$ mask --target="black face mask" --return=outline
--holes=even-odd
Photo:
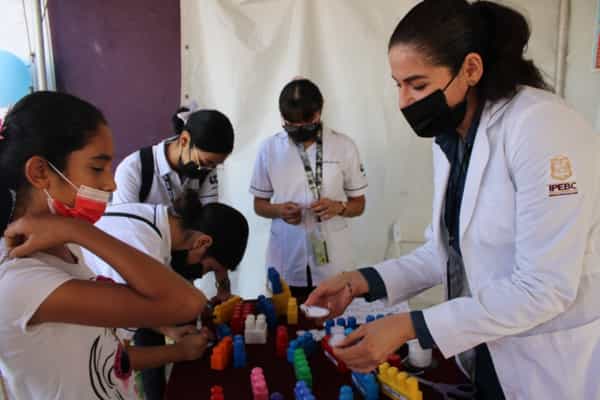
[[[465,117],[467,109],[467,104],[466,99],[451,109],[448,105],[444,92],[454,79],[453,78],[444,90],[439,89],[426,97],[406,107],[401,110],[407,121],[418,136],[426,138],[435,137],[446,133],[451,130],[455,130]]]
[[[290,125],[288,124],[284,125],[284,128],[290,138],[296,143],[302,143],[316,138],[318,134],[322,127],[322,125],[320,122],[298,126]]]
[[[207,168],[199,165],[191,160],[184,164],[182,160],[182,156],[181,153],[178,162],[178,171],[183,177],[191,179],[197,179],[203,182],[206,177],[212,170],[211,168]],[[191,155],[191,148],[190,150],[190,157]]]
[[[201,263],[195,264],[188,264],[187,260],[188,256],[189,250],[175,250],[171,252],[171,266],[175,272],[182,276],[185,280],[192,281],[201,278],[203,275],[204,268]]]

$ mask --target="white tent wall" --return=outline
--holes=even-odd
[[[600,0],[571,0],[572,4],[570,9],[571,17],[568,46],[566,87],[565,94],[567,101],[574,107],[585,115],[594,125],[596,130],[600,132],[600,71],[592,71],[592,52],[594,45],[594,27],[595,21],[600,21]]]
[[[404,250],[422,241],[424,228],[430,220],[432,187],[431,141],[417,138],[409,129],[398,110],[395,87],[387,63],[387,41],[397,22],[417,1],[382,0],[367,2],[360,0],[262,0],[248,1],[182,0],[182,101],[197,100],[202,107],[213,107],[227,113],[236,128],[236,144],[234,152],[221,171],[221,199],[242,211],[249,218],[251,233],[247,254],[234,281],[234,288],[244,296],[254,296],[264,289],[265,250],[269,234],[270,221],[256,216],[248,189],[255,158],[261,142],[281,128],[277,100],[282,86],[296,75],[303,75],[315,81],[321,88],[325,98],[324,120],[330,127],[350,135],[358,145],[370,179],[366,213],[362,217],[352,220],[353,241],[357,267],[383,260],[390,237],[391,224],[399,222]],[[570,59],[567,92],[572,103],[593,121],[598,105],[598,85],[591,87],[576,75],[586,69],[591,75],[592,12],[595,0],[573,0],[570,43],[579,51]],[[524,12],[529,17],[533,33],[528,54],[541,66],[549,83],[555,80],[559,0],[529,0],[525,1],[500,1]],[[210,278],[200,285],[206,290],[214,291]],[[598,74],[589,77],[598,80]]]

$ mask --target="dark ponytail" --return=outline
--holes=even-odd
[[[425,0],[416,6],[399,22],[390,39],[389,50],[398,43],[411,45],[424,54],[432,64],[449,67],[454,74],[458,72],[467,54],[476,52],[482,57],[484,65],[484,74],[477,86],[480,101],[494,101],[514,95],[520,84],[550,90],[549,86],[545,83],[541,73],[532,61],[524,58],[524,53],[530,37],[530,29],[525,17],[513,9],[488,1],[477,1],[471,4],[464,0]]]
[[[185,126],[185,122],[177,115],[180,113],[185,112],[189,112],[190,110],[189,108],[185,107],[180,107],[171,118],[171,122],[173,131],[174,134],[178,136],[183,131]]]
[[[200,231],[212,237],[213,243],[206,255],[213,257],[229,270],[235,270],[245,254],[249,232],[249,226],[245,216],[232,207],[219,203],[210,203],[202,206],[196,191],[187,190],[182,197],[175,202],[175,211],[181,218],[183,230],[189,230]]]
[[[40,91],[26,96],[16,103],[6,116],[1,129],[0,152],[0,196],[2,200],[0,212],[0,232],[3,232],[15,206],[15,192],[18,196],[29,186],[24,171],[25,164],[32,156],[39,156],[49,161],[60,170],[64,171],[69,154],[84,147],[94,135],[100,124],[105,124],[106,120],[100,111],[89,103],[74,96],[63,93]]]

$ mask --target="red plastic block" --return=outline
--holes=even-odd
[[[277,357],[284,358],[286,357],[287,349],[289,342],[287,327],[282,325],[277,327],[276,338],[276,353]]]
[[[212,388],[211,386],[210,392],[211,396],[209,400],[223,400],[225,399],[224,396],[223,388],[220,386],[213,386]]]
[[[330,345],[329,344],[330,335],[326,335],[321,341],[321,346],[325,355],[336,367],[339,372],[344,373],[348,372],[349,370],[343,361],[339,360],[334,354]]]

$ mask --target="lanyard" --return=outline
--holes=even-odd
[[[198,186],[196,189],[192,188],[194,190],[199,191],[207,177],[211,171],[210,170],[206,170],[201,177],[194,179],[189,178],[185,178],[184,182],[182,184],[184,191],[191,185],[193,181],[198,181]],[[171,203],[174,204],[176,196],[175,196],[172,182],[169,175],[164,175],[163,178],[164,184],[169,196]]]
[[[316,200],[320,199],[320,194],[322,185],[323,169],[323,149],[322,134],[319,133],[316,140],[316,174],[313,172],[308,155],[302,143],[297,144],[298,151],[303,164],[309,187]]]

